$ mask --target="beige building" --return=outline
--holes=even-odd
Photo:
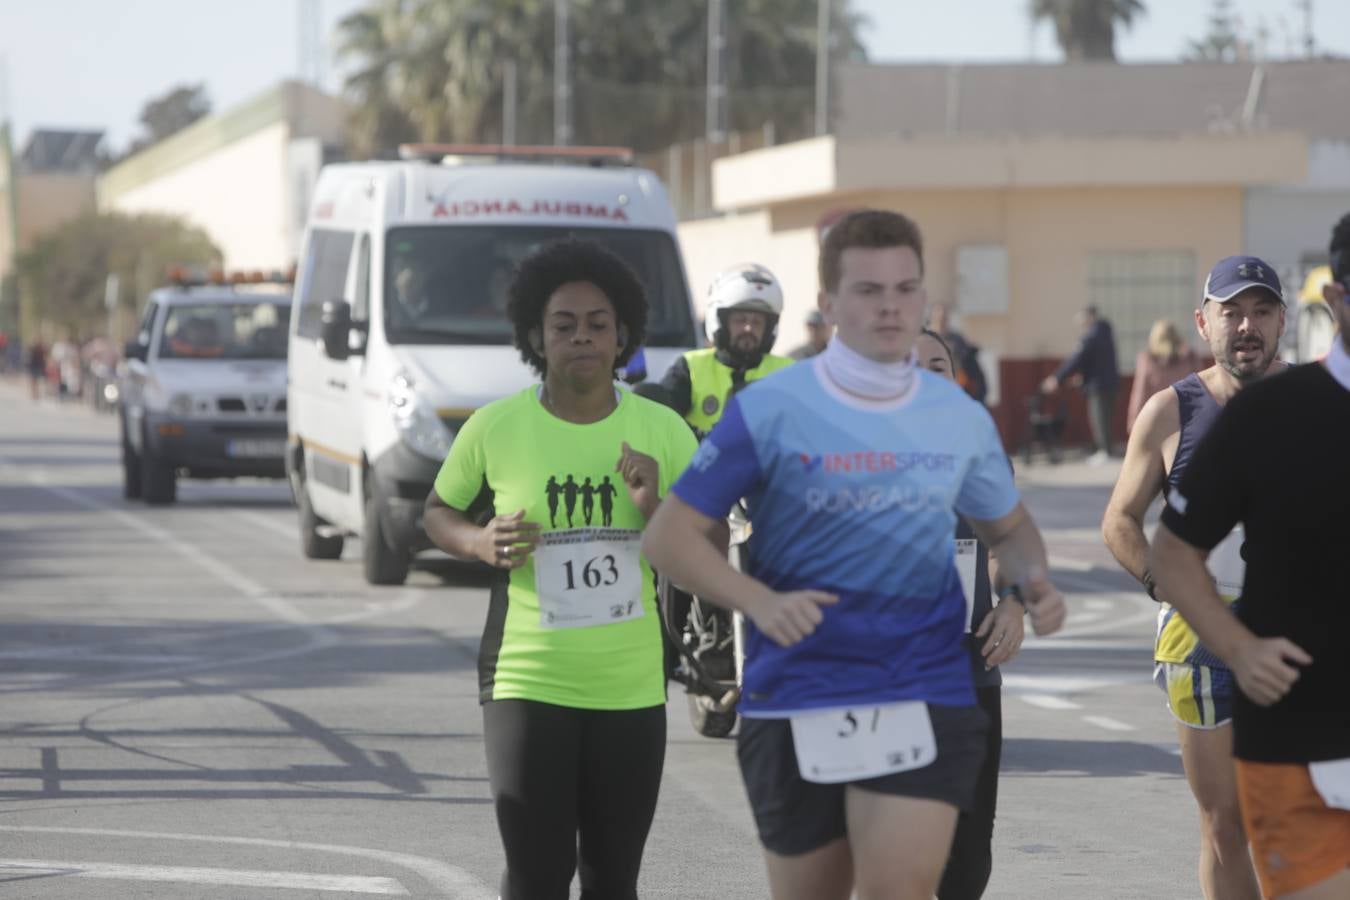
[[[1222,256],[1246,252],[1263,254],[1291,280],[1324,253],[1335,208],[1350,209],[1350,134],[1319,134],[1312,122],[1282,121],[1269,107],[1279,74],[1243,66],[1085,66],[955,67],[861,66],[845,72],[837,134],[721,159],[712,168],[713,199],[722,216],[682,223],[681,239],[696,292],[722,267],[747,258],[762,262],[780,275],[788,297],[777,349],[800,343],[802,317],[815,304],[818,224],[833,212],[866,206],[893,208],[915,217],[923,232],[929,297],[955,306],[960,330],[978,345],[991,388],[990,402],[1008,443],[1019,444],[1026,428],[1026,397],[1077,343],[1076,311],[1093,303],[1114,323],[1122,372],[1128,376],[1153,320],[1169,317],[1193,333],[1190,321],[1208,268]],[[1203,117],[1207,96],[1219,110],[1235,96],[1238,122],[1209,128]],[[1287,73],[1320,84],[1350,74],[1347,63]],[[1149,107],[1172,111],[1191,102],[1197,109],[1193,128],[1181,112],[1160,123]],[[1070,394],[1071,438],[1083,432],[1079,398]],[[1122,428],[1128,380],[1122,384],[1118,415]]]
[[[102,139],[102,131],[37,130],[30,136],[21,153],[12,157],[6,128],[0,139],[0,330],[19,326],[22,334],[31,335],[36,324],[31,309],[20,309],[18,284],[15,280],[17,258],[32,247],[38,239],[66,223],[94,211],[96,206],[97,149]]]
[[[335,155],[343,143],[344,109],[340,102],[304,84],[290,80],[230,110],[201,119],[180,132],[109,169],[98,182],[98,207],[128,213],[165,213],[178,215],[204,229],[223,253],[227,269],[285,271],[294,263],[314,181],[322,164]]]

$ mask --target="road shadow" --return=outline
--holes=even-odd
[[[433,629],[357,623],[306,627],[274,620],[159,620],[143,623],[84,623],[61,620],[30,619],[8,623],[0,633],[0,696],[76,689],[104,697],[125,697],[224,694],[280,688],[338,688],[377,683],[392,675],[441,674],[475,670],[477,663],[477,635],[458,637]],[[210,675],[210,685],[179,684],[177,680],[200,673]]]
[[[1005,773],[1060,778],[1071,777],[1127,777],[1145,775],[1163,775],[1178,778],[1185,778],[1180,757],[1150,744],[1127,741],[1072,740],[1056,739],[1010,738],[1004,740],[1001,761],[1001,771]]]
[[[485,776],[414,770],[400,753],[378,746],[392,736],[329,727],[295,707],[245,694],[239,696],[273,718],[271,727],[163,728],[94,727],[87,718],[75,726],[0,730],[0,740],[19,739],[24,745],[6,754],[7,760],[33,753],[32,764],[0,767],[0,800],[97,799],[138,800],[368,800],[480,805],[489,803]],[[215,765],[173,755],[187,742],[199,750],[215,744],[222,748],[267,746],[278,759],[276,766],[243,766]],[[397,736],[402,740],[482,740],[481,732],[460,734],[418,734]],[[86,752],[91,747],[112,752],[121,765],[90,765],[88,760],[108,756]],[[61,751],[77,750],[71,755],[83,764],[65,764]],[[446,789],[464,788],[465,796],[444,797]],[[313,761],[283,763],[310,754]],[[53,744],[32,746],[47,739]]]

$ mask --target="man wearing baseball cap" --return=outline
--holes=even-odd
[[[1350,894],[1350,662],[1343,642],[1350,628],[1345,576],[1346,527],[1350,498],[1350,307],[1344,291],[1350,268],[1336,263],[1350,248],[1349,215],[1337,225],[1331,242],[1335,287],[1325,293],[1341,329],[1326,358],[1252,386],[1229,403],[1197,449],[1187,473],[1169,493],[1151,555],[1159,592],[1177,604],[1208,647],[1231,667],[1240,690],[1234,704],[1234,757],[1242,815],[1261,885],[1267,897],[1306,900],[1345,900]],[[1229,615],[1203,565],[1207,553],[1212,560],[1223,535],[1239,523],[1245,531],[1245,574],[1237,616]]]
[[[1272,266],[1251,255],[1222,258],[1209,273],[1194,319],[1198,332],[1209,347],[1216,363],[1153,395],[1142,408],[1131,433],[1119,478],[1107,507],[1102,527],[1105,543],[1125,570],[1141,581],[1150,597],[1160,604],[1154,659],[1154,679],[1165,695],[1176,724],[1184,767],[1199,809],[1201,826],[1200,883],[1206,900],[1256,900],[1260,896],[1247,849],[1232,758],[1232,711],[1236,687],[1233,673],[1219,656],[1206,647],[1172,604],[1178,602],[1149,567],[1149,545],[1142,525],[1148,508],[1166,486],[1169,498],[1190,466],[1197,447],[1230,399],[1252,382],[1287,366],[1275,359],[1285,322],[1284,291]],[[1242,529],[1236,528],[1208,555],[1211,572],[1225,601],[1236,607],[1243,579]]]

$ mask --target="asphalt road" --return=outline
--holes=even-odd
[[[488,795],[474,667],[487,590],[463,572],[431,564],[417,569],[403,588],[375,589],[363,584],[355,540],[339,562],[303,561],[287,489],[273,482],[184,482],[176,506],[153,509],[121,499],[115,420],[77,407],[30,403],[14,383],[0,380],[0,851],[0,895],[27,898],[190,898],[494,897],[502,859]],[[1029,642],[1020,659],[1005,668],[1005,741],[991,898],[1196,898],[1197,821],[1160,693],[1149,682],[1153,607],[1115,567],[1095,534],[1113,470],[1070,465],[1024,467],[1024,495],[1048,535],[1057,580],[1070,596],[1071,618],[1063,635]],[[758,898],[768,896],[762,865],[730,742],[699,738],[688,726],[678,687],[669,702],[670,740],[661,798],[642,873],[644,898]]]

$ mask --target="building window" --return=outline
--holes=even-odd
[[[1146,347],[1150,329],[1157,319],[1171,319],[1194,346],[1192,315],[1197,306],[1198,290],[1195,280],[1195,257],[1191,251],[1144,251],[1140,252],[1098,252],[1089,254],[1088,267],[1087,304],[1096,306],[1102,316],[1112,323],[1122,370],[1132,370],[1135,355]]]

